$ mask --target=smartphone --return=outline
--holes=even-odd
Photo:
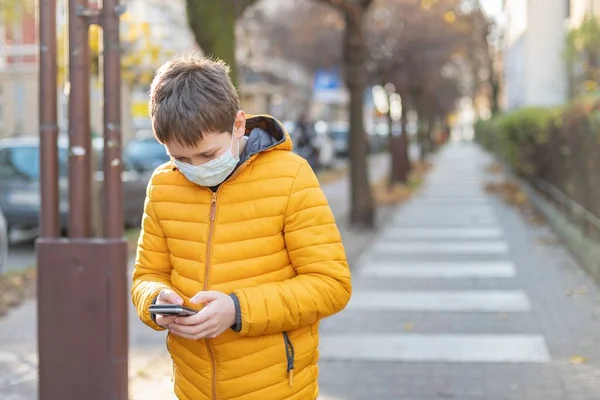
[[[190,308],[178,305],[169,304],[159,305],[154,304],[149,307],[149,311],[151,314],[164,315],[189,316],[196,314],[199,311]]]

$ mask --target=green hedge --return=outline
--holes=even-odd
[[[596,99],[586,99],[561,107],[551,108],[533,107],[525,108],[496,116],[491,119],[477,122],[475,126],[476,140],[489,150],[502,158],[513,168],[514,172],[528,180],[537,183],[541,179],[551,184],[595,214],[600,216],[600,139],[600,101]]]
[[[476,137],[485,147],[499,155],[514,168],[515,172],[521,175],[529,175],[535,172],[535,164],[532,159],[532,150],[537,146],[547,143],[551,130],[560,120],[560,110],[555,108],[537,108],[525,108],[509,113],[497,116],[488,121],[478,121],[475,127]]]

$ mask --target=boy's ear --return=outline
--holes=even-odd
[[[246,116],[243,110],[239,110],[236,115],[236,116],[234,124],[234,136],[239,139],[240,138],[245,135],[246,120]]]

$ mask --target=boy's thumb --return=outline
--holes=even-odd
[[[175,292],[171,290],[164,290],[161,297],[161,300],[171,304],[183,305],[183,299]]]
[[[219,297],[220,293],[215,291],[207,291],[203,292],[200,292],[190,299],[190,302],[196,304],[208,303],[215,300]]]

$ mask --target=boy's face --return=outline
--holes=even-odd
[[[164,144],[169,155],[178,161],[196,166],[206,163],[221,156],[232,148],[232,134],[225,132],[213,132],[203,135],[203,138],[196,145],[192,147],[173,141]],[[245,115],[243,111],[239,111],[236,116],[235,122],[232,130],[234,137],[234,142],[241,139],[245,133]],[[237,147],[233,146],[234,152]]]

